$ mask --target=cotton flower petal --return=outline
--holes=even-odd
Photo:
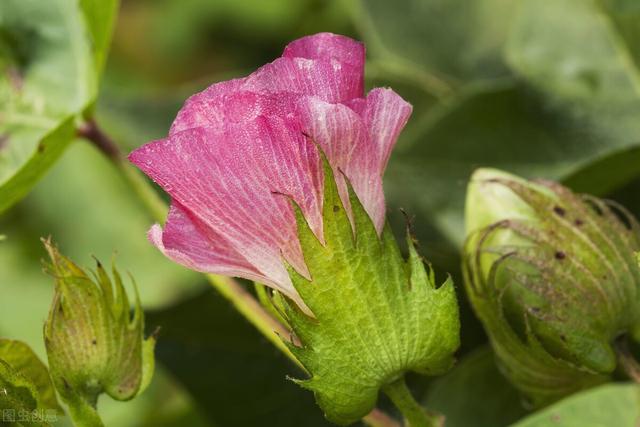
[[[225,96],[237,92],[243,83],[245,79],[234,79],[227,81],[220,82],[210,86],[206,89],[188,98],[179,112],[170,129],[170,135],[189,129],[202,126],[209,127],[221,128],[223,123],[223,113],[220,109]]]
[[[164,230],[157,224],[153,226],[149,232],[149,238],[165,255],[176,262],[196,271],[242,277],[264,283],[267,279],[258,271],[223,237],[194,216],[178,203],[174,201],[171,206]]]
[[[386,168],[391,152],[397,140],[400,133],[406,124],[412,111],[412,106],[404,100],[397,94],[393,90],[384,88],[376,88],[371,90],[365,99],[355,99],[346,103],[359,114],[360,114],[368,130],[370,143],[376,148],[379,163],[380,173],[382,174]]]
[[[336,103],[363,96],[363,83],[361,71],[349,64],[341,62],[334,58],[324,58],[314,59],[281,57],[270,63],[265,65],[248,77],[242,86],[243,90],[256,92],[262,94],[284,92],[290,92],[302,95],[315,95],[326,101]]]
[[[364,77],[365,53],[365,49],[364,44],[345,36],[325,32],[300,38],[292,42],[285,48],[282,56],[292,58],[296,57],[309,59],[330,58],[336,59],[343,63],[351,65],[354,69],[359,71],[361,79]]]
[[[145,145],[130,155],[130,160],[160,185],[180,204],[218,234],[222,236],[262,274],[283,289],[291,286],[289,277],[281,261],[282,256],[301,274],[308,276],[298,239],[294,216],[288,200],[274,193],[283,193],[293,198],[300,206],[308,219],[314,219],[321,231],[321,197],[318,183],[322,180],[318,152],[312,143],[306,140],[297,126],[277,117],[257,116],[254,120],[230,127],[221,132],[217,129],[197,128],[174,134],[170,138]]]

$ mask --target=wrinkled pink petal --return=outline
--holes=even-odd
[[[347,184],[344,176],[346,174],[359,197],[362,189],[358,171],[354,171],[351,166],[354,162],[354,157],[367,154],[367,136],[363,121],[358,114],[345,105],[328,103],[316,97],[308,97],[299,98],[297,105],[297,112],[306,134],[310,136],[321,148],[330,163],[342,202],[351,217],[351,211]]]
[[[295,220],[288,200],[272,192],[284,193],[293,198],[300,206],[311,225],[315,217],[315,232],[321,231],[321,174],[318,154],[312,143],[306,140],[298,126],[280,118],[257,115],[254,120],[230,126],[223,132],[206,128],[192,129],[172,135],[170,138],[145,145],[130,155],[130,160],[160,185],[178,202],[224,238],[254,266],[259,272],[284,288],[290,286],[290,280],[281,260],[282,255],[300,274],[308,275],[297,236]]]
[[[242,89],[259,93],[267,93],[290,92],[302,95],[315,95],[328,102],[342,102],[363,95],[363,86],[362,75],[354,66],[341,62],[334,58],[323,58],[315,59],[282,57],[262,67],[248,77],[242,85]]]
[[[263,282],[265,279],[226,239],[188,212],[179,203],[174,201],[171,206],[164,229],[163,231],[157,223],[149,232],[150,240],[168,257],[181,264],[198,271],[217,274],[233,275]]]
[[[219,107],[224,99],[225,95],[235,93],[240,87],[245,79],[234,79],[227,81],[220,82],[210,86],[206,89],[188,98],[179,112],[170,129],[169,135],[172,135],[181,131],[201,126],[221,128],[223,123],[223,117]]]
[[[367,98],[352,100],[349,104],[354,110],[342,104],[331,104],[314,97],[302,97],[298,102],[298,113],[305,129],[322,148],[334,169],[340,195],[344,205],[349,209],[349,204],[346,184],[338,170],[346,175],[360,201],[371,218],[378,232],[381,233],[385,220],[385,204],[382,179],[392,148],[400,132],[406,123],[411,112],[411,106],[389,89],[374,89]]]
[[[282,56],[292,58],[296,57],[309,59],[332,58],[351,66],[359,73],[361,79],[364,79],[365,51],[364,44],[345,36],[329,33],[320,33],[313,35],[303,37],[292,42],[285,48]]]
[[[184,208],[179,203],[174,201],[171,206],[164,229],[156,223],[149,231],[149,239],[163,254],[175,262],[193,270],[202,272],[243,278],[261,283],[276,289],[296,301],[302,308],[307,310],[305,304],[300,299],[291,282],[283,283],[273,282],[271,278],[264,275],[259,271],[226,240],[221,234],[217,233]]]
[[[370,143],[376,148],[378,158],[380,171],[383,172],[386,168],[391,152],[397,140],[400,133],[406,124],[412,112],[412,106],[404,100],[397,94],[393,90],[385,88],[376,88],[371,90],[365,99],[355,99],[346,103],[363,118],[368,132]]]

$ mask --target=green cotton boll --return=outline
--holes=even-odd
[[[155,337],[144,339],[144,318],[137,293],[133,314],[130,313],[130,304],[119,273],[113,267],[112,280],[98,261],[96,271],[91,277],[70,260],[61,254],[48,239],[44,243],[52,263],[47,266],[51,275],[55,278],[55,291],[51,308],[44,330],[45,344],[54,385],[69,408],[73,419],[93,425],[99,425],[95,411],[99,395],[105,393],[117,400],[123,401],[131,399],[141,393],[150,382],[154,366],[153,351],[155,344]]]
[[[625,333],[635,338],[640,322],[640,268],[635,254],[640,248],[640,226],[634,217],[621,206],[586,195],[578,195],[557,183],[546,181],[528,181],[498,170],[480,169],[473,174],[468,188],[465,214],[467,235],[464,251],[464,269],[466,285],[472,305],[484,325],[505,375],[537,406],[547,404],[565,395],[603,381],[616,369],[617,361],[613,343]]]

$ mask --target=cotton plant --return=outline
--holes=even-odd
[[[432,269],[425,266],[408,234],[409,259],[404,259],[386,221],[382,176],[396,141],[413,108],[390,88],[376,88],[364,95],[365,46],[344,36],[322,33],[295,40],[285,48],[282,56],[246,77],[218,83],[189,98],[176,117],[166,138],[146,144],[130,154],[129,159],[171,196],[171,207],[164,227],[156,224],[149,230],[149,240],[171,260],[197,271],[245,278],[275,290],[273,305],[297,339],[289,348],[309,372],[309,378],[295,381],[314,392],[317,402],[329,420],[345,425],[354,422],[373,410],[380,390],[388,394],[412,426],[436,425],[440,419],[419,407],[406,388],[403,375],[410,370],[434,376],[450,369],[459,341],[458,309],[452,279],[437,287]]]
[[[640,339],[640,223],[624,207],[610,201],[574,192],[558,182],[523,178],[495,169],[472,170],[479,154],[454,152],[462,158],[442,158],[457,169],[451,173],[425,157],[398,164],[396,180],[430,171],[405,184],[441,187],[425,193],[436,223],[446,221],[449,233],[457,234],[454,210],[430,198],[455,180],[469,179],[464,217],[466,238],[460,248],[465,295],[488,337],[486,365],[473,365],[481,358],[468,355],[450,376],[429,383],[429,396],[416,399],[405,381],[410,372],[431,377],[446,373],[453,366],[460,343],[460,313],[452,278],[438,279],[430,264],[419,255],[417,241],[408,227],[403,241],[398,242],[388,223],[382,179],[397,141],[410,119],[414,108],[391,88],[365,89],[365,46],[345,36],[322,32],[289,42],[281,56],[248,75],[212,85],[187,99],[162,140],[134,142],[139,147],[127,155],[101,128],[95,103],[119,2],[10,0],[0,7],[1,74],[10,77],[0,82],[0,97],[8,107],[0,115],[0,157],[5,160],[0,188],[0,212],[24,197],[75,138],[88,141],[111,162],[158,223],[151,225],[146,238],[170,261],[203,274],[258,331],[302,369],[287,377],[301,387],[298,393],[311,393],[328,421],[345,426],[361,421],[373,427],[397,427],[388,397],[409,427],[459,426],[455,411],[478,413],[478,425],[506,425],[513,409],[540,412],[512,427],[555,424],[637,425],[638,385],[608,383],[632,380],[640,384],[640,366],[635,358]],[[49,316],[42,314],[46,365],[25,341],[0,336],[0,424],[52,426],[67,414],[76,426],[103,426],[99,403],[105,394],[118,401],[129,401],[144,392],[152,380],[156,334],[145,338],[144,314],[135,283],[131,301],[115,266],[109,274],[100,262],[92,273],[63,255],[50,239],[42,240],[50,260],[44,264],[55,285]],[[414,65],[403,55],[419,48],[398,46],[389,33],[373,34],[385,56],[375,59],[378,70],[394,72],[400,85],[417,83],[429,92],[431,145],[424,152],[441,160],[435,147],[440,130],[463,123],[498,136],[525,127],[527,136],[545,116],[561,117],[544,136],[571,127],[596,111],[582,99],[597,93],[598,106],[634,92],[616,87],[633,68],[627,54],[628,24],[634,23],[632,9],[574,1],[561,7],[578,11],[567,41],[583,40],[586,33],[594,43],[570,43],[570,53],[555,49],[557,30],[543,14],[543,32],[517,18],[505,53],[509,67],[542,98],[549,87],[590,87],[579,97],[553,96],[542,111],[520,102],[519,83],[481,85],[481,90],[465,90],[463,74],[453,79],[438,74],[439,51],[429,47]],[[591,157],[599,145],[589,140],[583,157],[568,157],[566,167],[521,169],[548,173],[582,162],[599,176]],[[586,128],[598,138],[614,123],[605,111],[598,108],[599,125]],[[624,118],[621,136],[635,101],[628,99],[611,110]],[[503,122],[511,105],[518,105],[517,124]],[[491,424],[484,418],[497,401],[507,414],[491,414]],[[454,133],[476,142],[476,135],[465,127]],[[126,237],[144,245],[144,230]],[[579,73],[566,73],[566,63],[581,64]],[[613,155],[599,165],[609,167],[621,160]],[[545,7],[521,8],[526,14],[549,10]],[[612,418],[592,417],[602,406]],[[485,159],[506,164],[497,151]],[[436,17],[448,8],[425,8]],[[434,69],[419,69],[425,58]],[[477,144],[487,143],[487,134],[477,137]],[[525,38],[523,28],[535,29]],[[226,386],[211,382],[212,389]]]

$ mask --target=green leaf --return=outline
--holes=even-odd
[[[19,134],[11,133],[6,136],[6,147],[0,146],[0,191],[0,212],[4,211],[27,194],[35,184],[58,158],[72,141],[75,136],[75,119],[71,116],[61,121],[59,125],[40,137],[29,139],[33,143],[37,144],[35,149],[24,158],[18,153],[14,156],[13,151],[23,151],[25,147],[20,145],[28,141],[21,139],[22,135],[29,135],[32,131],[26,131]],[[11,143],[14,139],[18,141],[23,140],[18,143]]]
[[[33,383],[34,386],[38,393],[38,407],[42,409],[53,409],[62,411],[58,403],[54,388],[47,368],[31,349],[28,345],[20,341],[5,339],[0,339],[0,359],[9,365],[14,370]]]
[[[516,389],[505,379],[496,366],[493,353],[489,347],[484,346],[463,357],[450,372],[441,377],[434,380],[429,386],[428,393],[423,401],[427,407],[444,415],[447,427],[504,427],[521,418],[526,412]]]
[[[2,414],[4,424],[14,425],[19,426],[24,425],[49,426],[50,424],[46,422],[40,414],[39,407],[39,395],[36,387],[32,382],[6,362],[0,359],[0,411]]]
[[[433,222],[448,240],[460,246],[464,238],[463,228],[464,184],[477,166],[488,166],[508,170],[524,177],[560,180],[576,176],[585,167],[596,169],[599,160],[640,146],[640,139],[629,129],[626,138],[588,127],[589,123],[576,110],[551,108],[544,99],[536,96],[516,82],[506,80],[499,83],[471,85],[448,103],[436,108],[423,120],[413,125],[412,140],[405,140],[392,158],[385,182],[390,206],[401,206],[410,212],[419,215],[420,222]],[[608,169],[608,179],[611,184],[624,182],[640,172],[631,155],[617,159],[616,169]],[[603,189],[602,184],[583,180],[581,189]],[[633,123],[640,133],[640,119]]]
[[[584,427],[636,427],[640,417],[640,390],[637,384],[609,384],[591,390],[582,392],[567,398],[512,425],[512,427],[573,427],[577,426]]]
[[[546,0],[523,0],[520,6],[507,49],[507,56],[512,67],[535,86],[562,102],[582,101],[584,107],[599,107],[599,112],[604,113],[612,106],[634,107],[636,112],[640,96],[640,74],[637,38],[640,12],[640,6],[635,0],[566,0],[562,1]]]
[[[353,211],[353,228],[340,199],[330,169],[325,165],[324,224],[324,245],[314,236],[297,207],[298,232],[306,264],[312,279],[308,280],[291,268],[289,270],[294,286],[307,306],[314,314],[313,318],[305,314],[292,302],[287,305],[286,316],[301,344],[290,348],[312,376],[308,380],[298,381],[300,385],[314,392],[318,403],[330,421],[346,425],[361,418],[374,408],[380,388],[397,381],[409,370],[429,375],[442,374],[453,364],[453,353],[459,345],[459,323],[457,302],[451,278],[437,289],[433,271],[425,267],[409,237],[409,259],[405,262],[388,226],[379,238],[370,219],[355,195],[351,193],[350,203]]]
[[[445,87],[472,80],[501,77],[510,74],[502,57],[502,50],[507,38],[510,19],[517,1],[511,0],[411,0],[396,2],[381,0],[362,0],[354,18],[362,31],[373,58],[373,63],[392,73],[403,73],[425,83],[429,88],[431,79],[442,79]]]
[[[97,2],[85,0],[81,8],[76,0],[53,0],[42,3],[36,0],[5,0],[2,5],[0,20],[0,73],[4,76],[0,81],[0,167],[0,212],[22,198],[59,156],[74,137],[73,122],[92,106],[97,96],[100,72],[103,66],[117,4],[115,0]]]
[[[94,70],[98,81],[104,67],[117,14],[119,0],[80,0],[80,7],[85,20],[94,59]]]
[[[640,174],[640,164],[635,156],[625,156],[640,146],[640,99],[638,89],[638,41],[639,4],[634,0],[594,1],[587,0],[503,2],[501,7],[491,0],[465,2],[465,7],[453,7],[457,3],[431,1],[393,3],[372,0],[363,2],[375,26],[362,26],[364,35],[371,46],[371,63],[376,80],[397,76],[396,71],[378,67],[376,58],[392,59],[376,49],[374,28],[381,36],[379,42],[388,45],[387,50],[409,58],[424,73],[447,68],[420,61],[443,57],[453,62],[467,55],[467,46],[483,39],[487,27],[479,17],[467,20],[459,28],[447,20],[480,10],[497,10],[498,19],[490,14],[489,26],[496,25],[504,40],[493,44],[497,49],[479,49],[486,57],[478,56],[480,62],[506,63],[513,71],[493,76],[517,76],[487,81],[480,69],[468,68],[468,78],[457,80],[468,84],[454,84],[435,105],[416,105],[413,116],[391,160],[385,183],[390,207],[401,207],[418,216],[418,222],[432,227],[421,227],[419,237],[437,246],[462,245],[462,212],[465,182],[475,167],[488,166],[508,170],[529,178],[540,177],[568,182],[581,191],[600,194],[614,189]],[[431,91],[414,72],[405,74],[404,79],[412,88],[398,87],[399,94],[408,98]],[[429,257],[437,261],[439,249],[426,248]],[[411,17],[407,23],[402,19],[391,19],[397,12]],[[441,27],[449,32],[428,37],[425,33],[434,32]],[[458,40],[459,49],[441,40]],[[456,10],[453,18],[444,13],[448,7]],[[439,56],[432,53],[434,46],[445,51]],[[420,12],[431,9],[432,17]],[[602,179],[605,170],[608,179]]]

